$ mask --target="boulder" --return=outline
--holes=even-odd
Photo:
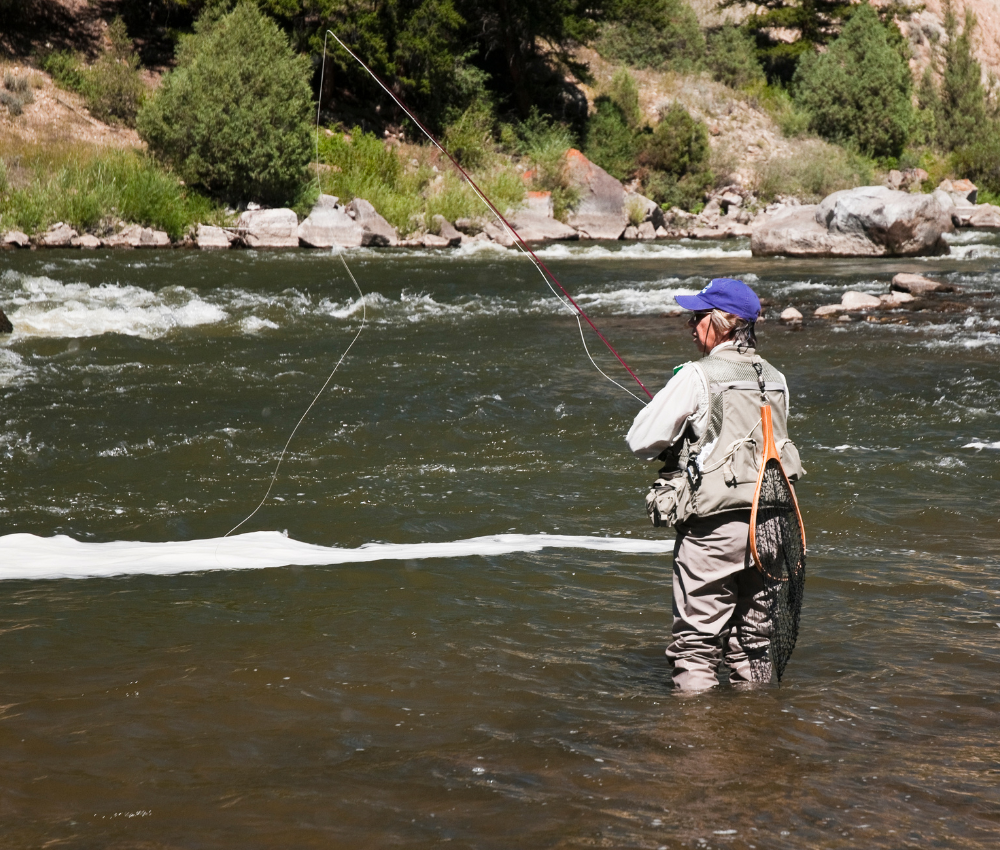
[[[780,315],[780,321],[790,323],[801,322],[803,318],[803,314],[799,310],[794,307],[787,307]]]
[[[622,184],[575,149],[570,149],[566,154],[568,178],[571,184],[579,189],[580,197],[576,207],[567,219],[567,224],[579,234],[578,238],[618,240],[628,223],[625,201],[626,193]]]
[[[652,240],[657,238],[657,233],[652,221],[644,221],[637,227],[637,238],[644,240]]]
[[[134,224],[126,227],[118,233],[102,241],[103,247],[120,248],[161,248],[170,246],[169,236],[164,232]]]
[[[889,307],[899,306],[916,300],[914,296],[907,292],[893,290],[887,294],[880,295],[879,298],[883,305]]]
[[[439,236],[447,240],[449,247],[458,247],[462,242],[462,235],[443,215],[434,215],[431,220],[438,232]]]
[[[626,211],[641,210],[641,223],[651,223],[654,230],[665,225],[665,218],[662,208],[654,201],[636,192],[629,192],[626,197]]]
[[[857,311],[877,308],[882,305],[879,297],[856,291],[846,291],[842,297],[841,305],[845,311]]]
[[[655,235],[657,239],[671,238],[671,233],[663,226],[659,226],[661,227],[656,228]]]
[[[86,249],[95,249],[101,247],[101,240],[91,234],[83,234],[83,235],[75,237],[71,240],[71,245],[74,247]]]
[[[845,311],[846,308],[841,304],[835,304],[831,305],[825,305],[821,306],[814,311],[814,316],[823,317],[837,315]]]
[[[341,247],[345,248],[360,247],[363,243],[364,232],[360,224],[353,218],[348,215],[344,207],[340,206],[336,197],[321,194],[309,215],[298,227],[297,236],[299,243],[305,247],[324,248]]]
[[[290,248],[299,246],[298,228],[299,224],[296,214],[290,209],[278,208],[280,209],[268,209],[248,210],[240,215],[236,225],[243,241],[248,248]]]
[[[443,237],[430,233],[426,233],[419,240],[422,247],[429,248],[444,248],[451,247],[451,241]]]
[[[550,218],[554,218],[554,207],[552,199],[552,195],[550,191],[528,191],[526,194],[525,207],[528,212],[534,214]]]
[[[524,210],[519,210],[507,219],[525,242],[575,240],[581,237],[577,231],[554,218],[536,215]]]
[[[957,206],[970,205],[975,205],[977,200],[978,193],[978,189],[969,179],[951,180],[945,179],[939,185],[936,191],[940,191],[951,196]]]
[[[195,243],[198,248],[203,250],[224,249],[230,248],[236,237],[228,231],[220,227],[208,225],[199,224],[197,228],[195,239]]]
[[[48,231],[41,235],[39,240],[39,244],[45,247],[69,247],[78,234],[72,227],[62,222],[58,222],[50,227]]]
[[[10,231],[4,234],[2,242],[4,247],[9,248],[27,248],[31,246],[30,238],[24,233],[20,231]]]
[[[384,247],[397,245],[399,241],[398,234],[395,228],[386,221],[375,209],[372,204],[363,199],[356,198],[347,205],[347,213],[360,225],[363,231],[362,244],[367,247]]]
[[[932,196],[907,194],[882,187],[863,187],[833,193],[818,205],[785,206],[758,218],[752,226],[751,249],[754,255],[821,256],[916,256],[947,253],[948,247],[942,235],[954,229],[950,216]]]
[[[955,290],[953,286],[933,280],[918,274],[900,273],[894,276],[891,285],[891,290],[909,293],[915,296],[922,296],[934,292],[951,292]]]
[[[953,208],[951,211],[953,223],[958,227],[967,227],[976,229],[991,230],[1000,229],[1000,207],[989,204],[982,204],[969,208]]]
[[[455,228],[464,234],[472,236],[484,232],[485,226],[485,220],[481,218],[470,218],[463,217],[456,219],[454,224]]]
[[[506,228],[499,224],[492,221],[489,221],[484,224],[482,232],[486,234],[493,242],[507,248],[512,247],[515,243],[515,239]]]

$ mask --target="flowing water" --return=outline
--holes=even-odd
[[[346,255],[366,295],[368,326],[296,437],[265,507],[232,538],[219,539],[259,503],[288,434],[361,323],[363,308],[337,258],[328,253],[26,252],[0,255],[0,301],[17,330],[0,348],[0,747],[0,833],[5,847],[183,848],[476,847],[808,848],[995,847],[1000,837],[998,478],[1000,471],[1000,241],[963,235],[950,257],[902,262],[753,260],[745,243],[551,246],[541,254],[651,389],[696,353],[672,299],[718,275],[744,276],[770,304],[760,351],[787,374],[792,393],[791,429],[809,473],[798,488],[810,546],[802,633],[782,685],[745,692],[724,688],[684,699],[672,693],[664,651],[670,628],[671,535],[647,524],[642,498],[656,468],[631,458],[622,439],[640,404],[597,374],[583,352],[577,327],[527,261],[508,251],[356,251]],[[808,321],[798,330],[772,320],[779,308],[834,302],[847,287],[880,293],[897,270],[932,273],[966,290],[944,312],[890,313],[888,323]],[[617,378],[614,360],[596,342],[593,356]]]

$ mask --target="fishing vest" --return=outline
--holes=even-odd
[[[677,468],[686,480],[688,515],[704,517],[735,509],[749,509],[752,505],[762,454],[761,398],[758,377],[753,365],[755,361],[761,366],[765,389],[772,411],[775,444],[786,474],[791,482],[804,475],[797,448],[787,436],[787,400],[783,375],[749,349],[742,354],[735,348],[725,348],[684,367],[698,369],[704,376],[709,392],[709,416],[705,433],[695,440],[688,430],[681,441]]]

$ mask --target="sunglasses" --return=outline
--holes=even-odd
[[[711,315],[711,311],[694,312],[688,319],[687,324],[690,327],[695,327],[707,316]]]

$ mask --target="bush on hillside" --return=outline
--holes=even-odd
[[[101,55],[91,68],[84,72],[82,88],[89,110],[99,120],[110,123],[120,122],[133,127],[146,91],[139,69],[139,59],[128,36],[124,21],[119,16],[107,27],[111,47]]]
[[[817,202],[834,191],[871,184],[874,176],[871,162],[842,148],[814,140],[805,142],[794,152],[788,156],[772,158],[757,165],[754,182],[754,190],[761,202],[768,203],[779,195],[790,195],[808,202]]]
[[[613,6],[611,21],[602,27],[595,46],[604,57],[636,67],[670,69],[684,72],[694,70],[699,64],[704,53],[705,41],[696,16],[685,0],[618,0]]]
[[[288,202],[300,190],[312,152],[310,74],[308,59],[294,55],[284,34],[250,2],[242,2],[231,12],[212,22],[202,17],[194,34],[183,39],[178,47],[176,68],[164,77],[160,90],[141,108],[136,126],[156,155],[172,166],[189,185],[202,187],[211,194],[235,201],[253,200],[275,204]]]
[[[979,138],[956,151],[953,158],[955,171],[959,174],[972,180],[992,195],[1000,195],[1000,126],[993,120],[991,133],[980,133]],[[985,202],[985,197],[980,197],[980,203]]]
[[[877,157],[898,157],[906,143],[913,121],[913,111],[910,98],[911,80],[909,68],[900,54],[891,44],[875,10],[866,3],[858,7],[840,35],[824,54],[808,54],[801,62],[795,78],[796,101],[811,115],[811,128],[829,140],[853,145],[865,155]]]
[[[614,74],[608,88],[607,95],[619,108],[628,126],[632,128],[638,128],[642,123],[642,113],[639,98],[639,89],[634,77],[623,67]]]
[[[944,65],[939,93],[935,96],[929,93],[925,94],[935,112],[936,141],[947,151],[978,145],[985,135],[992,135],[995,129],[990,126],[987,93],[982,84],[981,64],[974,58],[972,41],[977,21],[971,10],[966,10],[963,30],[960,34],[950,3],[946,8],[945,27],[948,38],[944,50]],[[928,86],[933,87],[933,83],[928,80]]]
[[[595,112],[588,120],[584,152],[588,158],[617,179],[624,180],[634,172],[636,167],[636,160],[639,150],[639,139],[635,130],[631,127],[622,108],[607,95],[602,95],[595,100]]]
[[[715,80],[735,89],[766,82],[764,72],[756,54],[756,45],[752,37],[742,29],[731,25],[726,25],[707,36],[706,43],[706,59],[709,70]]]
[[[693,118],[680,103],[675,103],[661,115],[661,119],[651,133],[644,134],[638,161],[645,195],[665,207],[676,206],[688,209],[696,208],[702,203],[704,192],[714,183],[714,176],[707,168],[710,151],[707,128],[704,123]]]

